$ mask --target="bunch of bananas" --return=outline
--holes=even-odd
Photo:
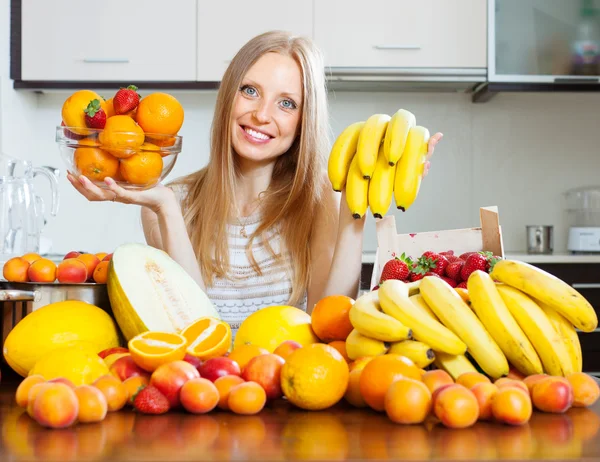
[[[334,143],[328,160],[328,176],[334,190],[339,192],[346,187],[346,200],[354,218],[358,219],[363,217],[369,207],[375,218],[381,218],[387,213],[393,196],[398,209],[405,211],[409,209],[418,195],[430,134],[427,128],[416,125],[416,118],[411,112],[401,109],[391,116],[384,114],[374,114],[365,121],[356,122],[345,128]]]
[[[347,355],[353,360],[363,356],[374,356],[392,353],[408,356],[421,368],[433,363],[439,368],[445,370],[455,379],[466,372],[482,371],[494,379],[507,375],[511,365],[525,376],[544,373],[556,376],[564,376],[582,370],[582,353],[577,331],[590,332],[597,328],[598,320],[594,309],[584,297],[569,285],[552,275],[527,263],[511,260],[498,261],[490,274],[479,270],[472,273],[467,282],[469,304],[450,285],[440,278],[429,276],[419,281],[417,293],[409,291],[409,285],[397,280],[385,280],[378,290],[366,293],[357,299],[350,311],[350,320],[354,329],[346,341]]]

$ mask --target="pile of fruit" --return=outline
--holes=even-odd
[[[29,253],[9,259],[3,266],[3,278],[10,282],[24,282],[51,283],[56,281],[67,284],[74,284],[92,282],[103,284],[107,282],[108,268],[112,254],[100,253],[95,254],[75,251],[71,251],[65,255],[62,262],[57,265],[51,260],[43,257],[36,253]]]
[[[405,212],[412,206],[419,192],[430,134],[427,128],[417,125],[415,115],[404,109],[400,109],[391,116],[386,114],[374,114],[365,121],[356,122],[345,128],[335,141],[330,154],[328,164],[328,176],[334,190],[339,192],[346,188],[346,199],[351,212],[356,219],[363,217],[369,207],[375,218],[382,218],[387,213],[393,197],[397,208]]]
[[[119,182],[132,185],[152,185],[158,180],[163,170],[163,158],[171,154],[171,147],[175,145],[177,135],[184,121],[184,109],[176,98],[167,93],[155,92],[141,98],[135,85],[131,85],[126,88],[119,89],[112,98],[106,100],[93,90],[77,90],[64,101],[61,112],[63,131],[66,138],[73,141],[70,145],[76,146],[72,161],[77,172],[96,182],[102,182],[107,176]]]

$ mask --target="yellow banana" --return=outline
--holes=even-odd
[[[430,365],[435,360],[435,353],[429,345],[418,341],[410,340],[404,340],[406,341],[396,342],[391,344],[388,354],[396,354],[404,356],[411,360],[420,368],[424,368]]]
[[[583,332],[591,332],[597,328],[598,322],[597,316],[591,304],[576,290],[568,284],[551,274],[530,264],[514,260],[500,260],[495,265],[491,273],[493,279],[499,281],[516,288],[556,310]]]
[[[346,353],[351,360],[355,360],[361,357],[368,356],[378,356],[386,354],[391,346],[388,343],[378,340],[370,338],[359,333],[359,330],[353,329],[346,339]]]
[[[393,195],[395,168],[389,165],[383,153],[383,144],[379,152],[375,169],[369,183],[368,196],[368,203],[372,213],[375,218],[383,218],[389,209]]]
[[[454,333],[438,321],[426,315],[420,307],[415,306],[408,296],[408,291],[405,284],[402,281],[390,279],[383,282],[378,289],[380,306],[383,312],[393,317],[411,328],[414,338],[429,345],[433,350],[445,352],[451,354],[464,354],[467,349],[466,344]]]
[[[385,135],[386,130],[391,117],[386,114],[374,114],[367,119],[360,133],[357,147],[356,156],[358,159],[358,165],[362,176],[366,179],[370,179],[375,169],[379,149]]]
[[[386,160],[390,166],[394,166],[402,156],[405,149],[407,137],[410,129],[416,125],[416,119],[413,113],[403,109],[399,109],[395,114],[393,114],[387,128],[384,140],[384,153]]]
[[[463,374],[469,372],[479,372],[465,355],[451,355],[441,352],[436,352],[434,362],[437,368],[444,370],[455,380]]]
[[[467,283],[467,287],[471,302],[471,307],[484,326],[503,352],[510,363],[525,376],[543,373],[542,363],[536,351],[530,341],[508,309],[497,289],[495,283],[485,271],[477,270],[470,274]]]
[[[418,309],[424,314],[428,316],[434,320],[439,321],[431,309],[424,300],[421,294],[419,293],[412,295],[409,298],[413,304]]]
[[[427,276],[421,280],[420,293],[427,304],[445,326],[455,333],[467,346],[469,353],[487,375],[495,379],[508,374],[509,370],[508,362],[504,354],[497,344],[474,313],[451,286],[439,277]]]
[[[563,341],[540,306],[526,294],[510,286],[503,284],[497,284],[497,289],[508,309],[529,339],[536,350],[546,373],[555,376],[563,376],[563,364],[570,360],[567,350]]]
[[[370,180],[364,179],[358,167],[358,157],[354,156],[349,169],[346,185],[346,201],[355,220],[363,217],[367,210],[368,204],[368,192]]]
[[[576,331],[573,325],[567,319],[554,309],[542,302],[538,303],[549,319],[554,329],[558,333],[567,352],[568,361],[561,362],[563,369],[563,375],[566,376],[570,374],[581,370],[580,364],[582,360],[579,339]]]
[[[403,211],[408,210],[414,202],[419,192],[424,165],[425,158],[428,151],[428,143],[430,135],[429,130],[421,126],[415,126],[410,129],[406,143],[405,150],[396,167],[396,171],[394,187],[394,195],[397,208]]]
[[[363,335],[373,339],[388,342],[395,342],[412,338],[412,330],[394,318],[380,311],[379,299],[377,291],[372,291],[358,297],[350,309],[349,316],[352,326]]]
[[[339,192],[344,188],[351,162],[356,152],[357,144],[361,129],[364,125],[364,121],[360,121],[352,124],[345,128],[338,137],[332,147],[328,161],[328,176],[334,190]]]

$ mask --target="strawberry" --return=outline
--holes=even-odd
[[[439,254],[447,257],[450,256],[454,256],[454,251],[452,250],[447,250],[449,251],[439,252]]]
[[[400,257],[396,257],[385,264],[379,282],[380,284],[384,281],[388,279],[395,279],[404,281],[408,279],[412,265],[412,260],[403,253]]]
[[[430,254],[426,257],[431,261],[430,267],[432,272],[436,273],[441,276],[445,275],[445,270],[449,263],[446,257],[440,254],[432,253],[434,254]]]
[[[470,274],[477,270],[487,271],[488,263],[486,256],[479,253],[474,253],[468,257],[462,269],[460,274],[463,281],[467,281]]]
[[[134,85],[130,85],[126,88],[122,88],[118,90],[113,99],[113,103],[115,114],[119,115],[122,114],[126,114],[131,111],[135,109],[139,104],[140,96],[137,92],[138,88]]]
[[[459,257],[461,260],[466,261],[469,256],[473,254],[475,254],[478,252],[468,252],[461,254]]]
[[[441,276],[441,280],[442,279],[449,284],[453,288],[457,286],[457,282],[454,280],[450,278],[445,276]]]
[[[456,288],[460,288],[467,289],[467,283],[468,282],[464,281],[460,283],[456,286]]]
[[[415,282],[424,278],[425,277],[425,273],[410,272],[409,280],[412,282]]]
[[[101,107],[99,99],[95,99],[90,102],[85,110],[85,121],[88,128],[97,129],[104,129],[106,122],[107,117],[105,111]]]
[[[371,291],[375,291],[379,289],[379,285],[374,286],[371,290]]]
[[[443,277],[434,272],[431,271],[424,274],[425,277],[436,277],[440,278]]]
[[[461,271],[465,263],[465,262],[459,259],[460,260],[450,263],[446,268],[445,275],[449,278],[457,282],[461,282]]]
[[[487,271],[490,272],[492,271],[496,263],[502,259],[502,257],[492,255],[492,256],[488,258],[488,266]]]
[[[446,256],[446,258],[450,264],[451,263],[458,261],[464,261],[460,259],[460,257],[453,255],[448,255],[450,256]]]
[[[168,399],[155,387],[150,385],[144,387],[136,393],[133,403],[134,408],[140,412],[146,414],[163,414],[169,411],[169,407],[170,407]]]

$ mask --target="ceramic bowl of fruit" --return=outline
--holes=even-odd
[[[61,113],[62,123],[56,128],[55,137],[62,158],[70,172],[77,176],[83,175],[99,187],[106,188],[105,178],[110,177],[125,189],[136,190],[149,189],[161,182],[171,171],[182,148],[182,138],[178,133],[183,123],[183,107],[172,95],[157,92],[141,98],[134,85],[118,90],[112,98],[106,100],[96,92],[89,90],[78,90],[64,102]]]

